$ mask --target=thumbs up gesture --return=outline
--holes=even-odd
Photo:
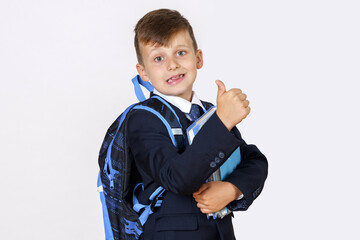
[[[249,102],[246,98],[248,97],[239,89],[231,89],[227,91],[224,83],[219,80],[215,80],[218,87],[217,100],[217,108],[216,112],[219,118],[229,131],[244,119],[245,119],[250,112]]]

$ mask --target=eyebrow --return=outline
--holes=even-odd
[[[176,45],[175,48],[183,47],[188,48],[190,47],[186,45]]]
[[[149,54],[158,49],[162,47],[166,47],[165,45],[159,46],[154,45],[150,47],[152,48],[151,49],[149,53]],[[190,48],[189,46],[180,44],[181,45],[177,45],[173,47],[175,48]]]

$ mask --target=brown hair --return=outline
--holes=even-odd
[[[145,15],[139,20],[134,29],[135,33],[134,43],[139,64],[143,65],[142,57],[140,50],[140,43],[147,44],[151,42],[155,44],[159,44],[161,46],[167,45],[172,36],[182,30],[187,30],[193,42],[193,46],[195,51],[198,49],[197,45],[192,28],[188,20],[183,17],[179,12],[175,10],[165,9],[159,9],[150,12]]]

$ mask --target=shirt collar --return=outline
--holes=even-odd
[[[186,113],[190,113],[191,106],[192,104],[196,104],[198,105],[205,111],[204,107],[200,100],[197,96],[195,92],[196,91],[193,91],[192,98],[191,102],[188,101],[180,97],[175,96],[171,96],[167,95],[161,93],[155,89],[154,89],[153,93],[163,98],[170,103],[179,108],[182,112]]]

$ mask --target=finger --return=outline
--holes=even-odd
[[[248,106],[247,108],[245,108],[246,112],[246,116],[245,114],[244,119],[248,116],[251,110],[250,106],[249,108]]]
[[[198,204],[202,204],[207,206],[208,204],[206,203],[208,203],[205,199],[199,198],[194,198],[195,200]]]
[[[214,212],[210,210],[205,208],[200,208],[200,211],[205,214],[209,213],[213,213]]]
[[[209,209],[209,206],[201,203],[197,203],[197,207],[201,209]]]
[[[235,97],[236,96],[241,96],[243,94],[241,89],[235,88],[229,90],[226,92]]]
[[[217,80],[215,81],[218,87],[218,91],[217,95],[218,97],[222,95],[222,94],[226,92],[226,88],[224,83],[220,80]]]
[[[249,101],[248,100],[244,100],[243,103],[243,105],[246,109],[249,105]]]
[[[193,197],[195,195],[199,195],[200,194],[209,187],[209,185],[205,183],[205,184],[202,185],[199,189],[199,190],[193,193]]]
[[[246,100],[247,99],[247,95],[243,93],[241,94],[240,95],[240,99],[242,100]]]

